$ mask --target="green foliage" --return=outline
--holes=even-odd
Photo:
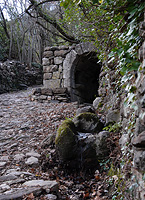
[[[140,64],[137,59],[137,51],[141,43],[141,39],[138,33],[139,24],[143,19],[143,11],[145,4],[145,2],[139,2],[139,4],[137,0],[132,1],[128,0],[123,1],[121,0],[111,1],[113,0],[72,0],[74,1],[66,0],[61,1],[61,6],[64,6],[65,12],[63,24],[70,24],[70,29],[77,39],[79,39],[82,41],[93,41],[97,47],[99,51],[99,56],[100,60],[104,63],[106,67],[110,67],[108,63],[113,63],[117,70],[123,75],[133,70],[137,70]]]
[[[41,69],[43,69],[43,66],[39,63],[33,62],[31,63],[32,67],[33,67]]]
[[[119,131],[121,128],[121,123],[117,123],[113,124],[112,123],[107,126],[102,129],[110,132],[119,132]]]
[[[108,180],[109,186],[110,184],[113,188],[112,197],[112,199],[117,200],[122,200],[120,199],[124,200],[125,198],[125,192],[127,192],[126,182],[124,178],[120,168],[115,169],[117,168],[112,164],[111,165],[111,166],[108,172],[109,179]]]

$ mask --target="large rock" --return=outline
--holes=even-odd
[[[106,117],[106,124],[112,122],[119,122],[120,120],[120,111],[118,110],[113,110],[109,112]]]
[[[78,136],[78,160],[80,167],[81,168],[86,170],[87,169],[92,169],[97,166],[98,162],[98,160],[96,156],[96,146],[95,142],[96,140],[96,136],[90,133],[80,133],[79,131],[77,138]]]
[[[76,112],[76,116],[77,116],[82,113],[88,112],[93,113],[95,113],[95,110],[93,106],[85,106],[81,108],[78,108]]]
[[[107,141],[110,136],[110,132],[106,131],[104,131],[100,132],[97,136],[96,134],[96,139],[95,143],[96,147],[96,155],[99,160],[103,160],[106,156],[108,156],[110,151],[109,148],[108,146],[107,148]]]
[[[55,140],[56,149],[57,149],[60,159],[61,160],[63,161],[70,160],[76,157],[77,151],[77,139],[76,132],[74,124],[72,120],[68,119],[69,120],[66,120],[62,123],[57,131],[57,134]]]
[[[144,148],[145,150],[145,131],[141,132],[143,133],[140,133],[137,137],[133,138],[132,142],[133,146],[135,146],[137,148]]]
[[[73,121],[76,127],[77,131],[82,132],[96,133],[100,132],[103,128],[103,124],[97,116],[96,114],[88,112],[84,113],[82,113],[77,116],[73,119]]]
[[[101,103],[102,99],[101,97],[97,97],[93,102],[93,105],[96,110],[97,110]]]
[[[136,169],[140,171],[145,172],[145,151],[143,150],[134,150],[134,155],[133,164]]]

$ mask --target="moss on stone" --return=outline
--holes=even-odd
[[[57,134],[55,140],[55,144],[57,145],[58,143],[62,143],[63,146],[63,138],[66,137],[70,139],[70,143],[75,134],[74,133],[72,129],[73,127],[74,129],[74,125],[72,121],[72,124],[70,121],[66,120],[60,125],[60,126],[57,131]]]
[[[56,149],[57,149],[61,160],[65,161],[66,160],[73,159],[71,158],[75,157],[76,147],[76,133],[75,126],[72,120],[68,119],[61,124],[57,131],[57,134],[55,140]]]
[[[103,127],[103,123],[101,122],[96,114],[89,112],[84,112],[86,113],[82,113],[75,117],[73,120],[74,123],[77,131],[82,132],[97,132],[101,131]]]

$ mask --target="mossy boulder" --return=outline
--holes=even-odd
[[[73,120],[74,123],[77,131],[81,132],[96,133],[100,132],[103,128],[104,127],[103,123],[102,123],[97,115],[93,113],[87,112],[83,113],[82,113],[75,117]]]
[[[68,119],[61,124],[57,131],[56,138],[55,137],[55,142],[56,148],[58,152],[60,160],[63,161],[71,160],[76,157],[77,151],[77,139],[75,126],[72,120]]]

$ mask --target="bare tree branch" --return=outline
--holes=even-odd
[[[79,43],[80,41],[76,39],[72,36],[67,34],[65,30],[60,26],[56,20],[56,19],[51,18],[48,14],[44,13],[42,9],[35,0],[29,0],[33,6],[35,10],[39,15],[39,16],[45,20],[45,21],[49,23],[54,27],[55,27],[58,32],[62,35],[65,40],[70,42],[73,43]],[[47,0],[47,2],[51,2],[53,0],[49,1],[51,0]],[[28,10],[27,8],[27,12],[28,14]]]
[[[8,39],[10,39],[9,33],[8,33],[6,21],[2,10],[0,5],[0,14],[2,18],[2,21],[0,22],[5,32]]]

